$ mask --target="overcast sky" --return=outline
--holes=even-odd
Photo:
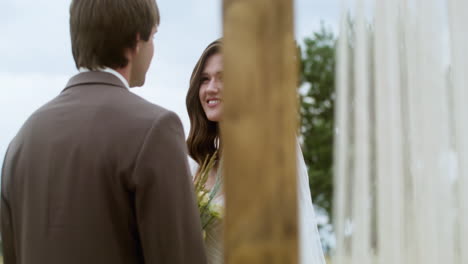
[[[0,0],[0,163],[10,141],[30,114],[39,107],[57,95],[63,89],[69,78],[77,72],[74,66],[69,38],[68,19],[69,0]],[[185,107],[185,97],[191,72],[197,60],[208,43],[222,36],[221,13],[221,0],[158,0],[161,14],[161,24],[155,39],[155,55],[147,77],[147,81],[144,87],[131,90],[154,103],[176,112],[181,118],[187,133],[189,126],[188,117]],[[297,0],[295,4],[296,20],[296,36],[299,43],[319,28],[322,21],[336,32],[339,8],[338,0]]]

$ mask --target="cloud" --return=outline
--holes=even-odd
[[[2,6],[0,6],[2,14],[9,14],[0,22],[0,32],[2,32],[2,41],[0,41],[0,56],[2,60],[0,63],[0,72],[28,72],[59,73],[70,73],[74,68],[71,53],[68,25],[68,15],[69,1],[20,0],[2,0]]]
[[[322,21],[326,27],[330,27],[334,32],[338,32],[339,12],[339,0],[297,0],[295,3],[295,31],[296,37],[300,43],[306,37],[311,36],[313,32],[319,31]]]

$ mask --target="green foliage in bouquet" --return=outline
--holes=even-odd
[[[213,222],[222,218],[222,210],[221,206],[217,205],[213,202],[216,196],[220,190],[222,185],[222,181],[219,172],[216,177],[216,181],[212,189],[208,190],[206,187],[206,183],[209,177],[210,171],[215,168],[217,153],[216,151],[211,157],[207,157],[201,166],[199,170],[194,179],[195,192],[197,195],[197,201],[200,214],[200,217],[203,231],[210,227]]]

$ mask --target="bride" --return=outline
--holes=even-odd
[[[213,156],[220,145],[219,130],[218,122],[221,121],[222,112],[223,68],[223,60],[221,52],[222,42],[218,40],[210,44],[202,54],[193,71],[190,81],[190,85],[186,100],[187,109],[190,119],[191,127],[187,141],[189,154],[200,166],[207,157]],[[299,145],[298,146],[298,196],[299,208],[300,264],[325,264],[324,258],[317,228],[315,216],[310,193],[307,170]],[[205,245],[209,264],[218,264],[223,263],[222,230],[222,220],[218,220],[206,227]],[[209,174],[206,187],[211,190],[221,182],[219,159]],[[218,191],[215,195],[213,202],[222,207],[224,201],[222,191]]]

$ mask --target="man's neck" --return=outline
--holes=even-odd
[[[110,73],[114,75],[120,79],[127,88],[130,88],[129,82],[130,78],[130,74],[131,70],[129,66],[122,68],[116,68],[116,69],[108,67],[100,68],[102,69],[96,71],[101,71]],[[81,72],[85,72],[89,71],[89,69],[83,68],[79,68],[80,73]]]
[[[130,71],[129,67],[123,67],[125,68],[120,68],[112,69],[118,72],[120,74],[126,79],[129,84],[130,82]]]

